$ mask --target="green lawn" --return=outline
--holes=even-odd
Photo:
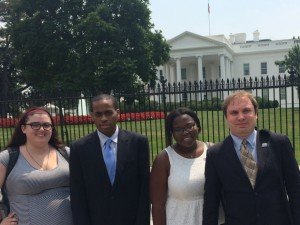
[[[280,109],[270,110],[267,109],[259,111],[258,129],[264,128],[284,134],[288,135],[295,147],[296,159],[300,165],[300,120],[299,109],[295,110],[293,115],[291,109]],[[151,162],[157,154],[159,152],[165,147],[165,137],[164,120],[147,120],[149,121],[125,122],[120,123],[120,126],[125,129],[141,133],[147,136],[149,140],[151,152]],[[221,111],[199,111],[198,115],[200,119],[202,127],[202,131],[199,136],[199,140],[218,142],[224,139],[229,133],[225,120]],[[84,125],[67,125],[63,127],[59,126],[57,128],[60,136],[64,136],[64,142],[69,143],[95,130],[94,125],[90,124]],[[2,149],[11,135],[12,128],[8,128],[4,129],[0,129],[0,147]],[[293,129],[294,131],[294,137],[293,134]]]

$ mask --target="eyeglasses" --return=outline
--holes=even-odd
[[[196,124],[194,123],[192,124],[188,124],[186,127],[182,128],[175,128],[174,127],[173,132],[180,134],[183,134],[185,132],[190,132],[195,128]]]
[[[48,123],[32,122],[33,123],[24,124],[27,125],[32,126],[30,127],[34,130],[40,130],[41,127],[43,127],[43,129],[47,131],[52,130],[53,127],[52,124]]]

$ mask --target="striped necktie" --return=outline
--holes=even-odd
[[[247,140],[243,140],[242,142],[241,149],[241,160],[244,167],[246,173],[250,181],[253,188],[254,188],[256,179],[257,171],[257,164],[254,159],[252,155],[247,149]]]

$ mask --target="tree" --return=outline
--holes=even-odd
[[[280,65],[284,65],[285,67],[291,75],[289,80],[298,86],[297,88],[298,92],[298,98],[300,98],[300,87],[299,89],[300,81],[300,47],[297,43],[296,45],[292,47],[289,51],[287,55],[286,54],[283,61],[278,61],[274,64]]]
[[[7,8],[7,1],[0,1],[0,24],[1,22],[0,29],[0,98],[5,99],[9,96],[14,94],[18,89],[18,73],[15,66],[14,62],[15,58],[15,52],[11,44],[11,37],[8,30],[2,22],[9,18],[10,18]],[[1,111],[3,112],[3,108]]]
[[[160,31],[153,31],[153,26],[150,22],[150,12],[147,0],[31,0],[24,1],[18,0],[12,1],[7,0],[11,15],[15,15],[13,20],[8,19],[7,27],[10,31],[12,44],[17,53],[16,58],[16,65],[22,74],[22,82],[36,90],[55,90],[59,82],[64,91],[88,89],[93,92],[100,90],[107,93],[113,91],[132,91],[136,88],[140,88],[142,83],[149,83],[153,85],[156,79],[156,67],[167,61],[169,56],[169,48]]]
[[[156,67],[168,60],[169,47],[163,38],[161,33],[157,31],[152,32],[153,26],[150,22],[150,12],[147,6],[148,1],[136,0],[111,0],[109,1],[103,1],[89,2],[85,8],[88,12],[86,15],[75,28],[75,32],[77,41],[76,51],[80,57],[77,64],[78,72],[81,76],[76,78],[82,79],[82,77],[89,81],[89,85],[108,93],[112,90],[129,92],[141,87],[141,83],[149,83],[153,85],[156,79]]]
[[[72,17],[72,13],[67,13],[66,10],[69,1],[51,0],[42,1],[38,0],[33,0],[23,1],[15,0],[9,2],[9,10],[11,15],[14,15],[11,20],[6,21],[11,37],[12,45],[16,52],[16,66],[21,74],[20,78],[22,83],[26,84],[27,87],[31,87],[32,91],[42,91],[57,90],[57,83],[62,83],[66,90],[74,89],[76,87],[71,79],[73,75],[72,67],[75,62],[71,61],[72,51],[72,20],[69,18]],[[74,5],[78,1],[74,1]]]

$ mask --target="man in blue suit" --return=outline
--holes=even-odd
[[[91,115],[98,130],[78,140],[71,144],[70,163],[70,179],[71,201],[72,212],[75,225],[150,225],[149,181],[149,146],[147,138],[141,135],[120,129],[117,125],[117,121],[119,116],[119,110],[115,98],[109,95],[101,94],[92,99]]]
[[[254,97],[249,93],[245,91],[238,91],[228,96],[223,103],[223,111],[230,129],[230,135],[222,142],[212,147],[208,152],[206,160],[205,177],[205,187],[203,217],[203,225],[217,225],[219,204],[222,199],[225,212],[225,225],[300,225],[300,174],[298,166],[294,156],[292,146],[287,136],[278,134],[265,130],[259,131],[255,130],[258,113],[258,105]]]

